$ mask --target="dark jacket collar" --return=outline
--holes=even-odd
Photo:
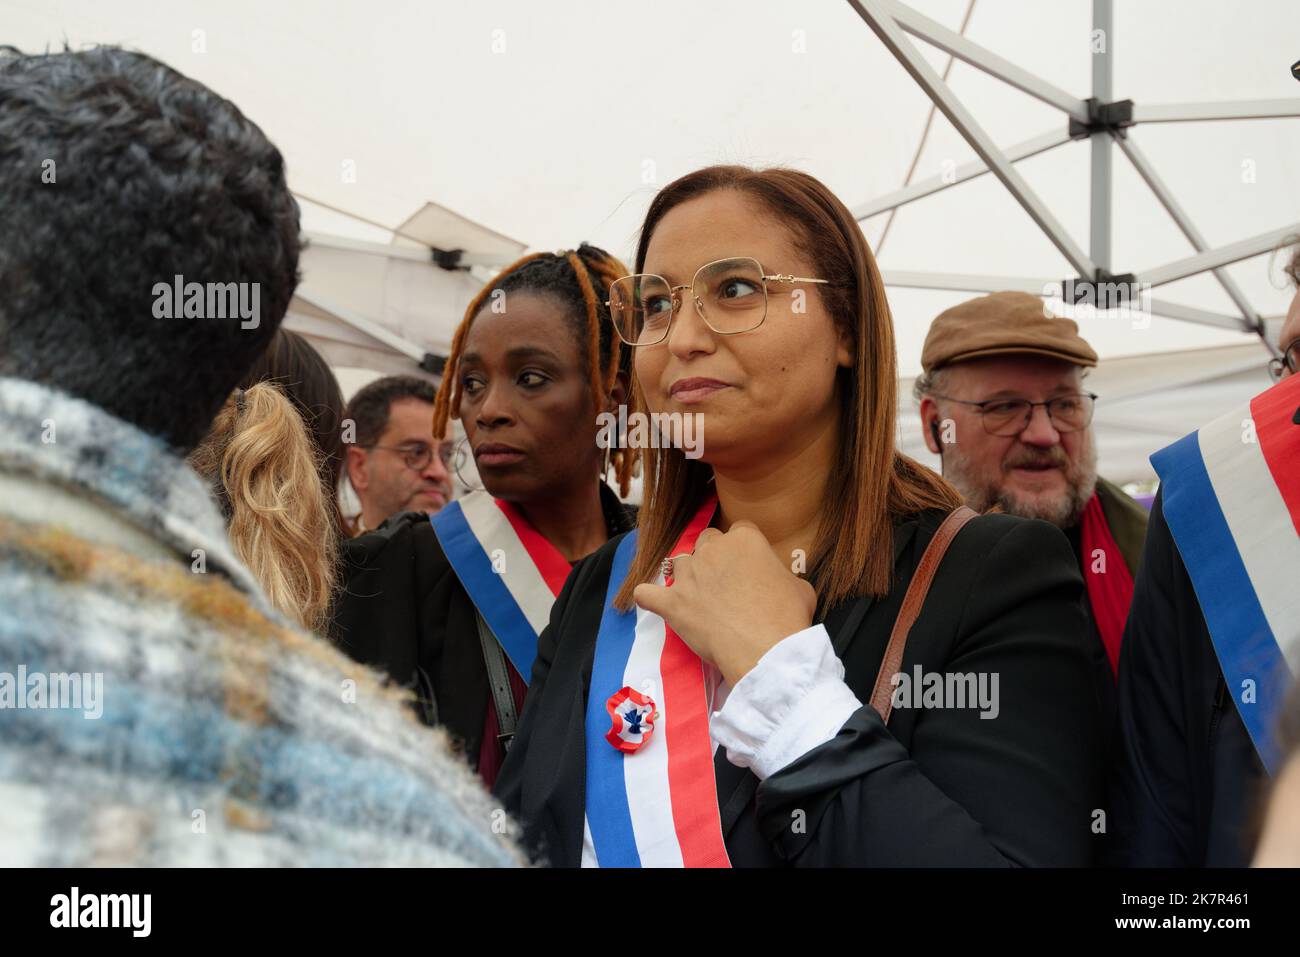
[[[724,748],[719,747],[714,758],[715,776],[724,837],[730,832],[751,800],[759,783],[758,779],[746,769],[735,766],[727,759]],[[870,597],[862,597],[843,602],[829,610],[822,620],[826,627],[838,656],[843,656],[849,645],[862,629],[863,615],[876,600]],[[917,517],[895,520],[893,536],[894,573],[896,577],[903,554],[915,538],[918,525]],[[851,615],[857,623],[852,634],[840,634]],[[853,615],[855,608],[863,603],[859,615]]]
[[[1146,535],[1149,514],[1145,508],[1116,485],[1098,475],[1096,483],[1096,491],[1106,522],[1131,574],[1135,577],[1139,568]]]

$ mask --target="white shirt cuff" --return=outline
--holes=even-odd
[[[714,713],[710,725],[711,737],[726,750],[729,762],[749,769],[762,781],[814,748],[832,739],[861,704],[843,680],[844,668],[833,649],[825,626],[818,624],[789,636],[773,646],[727,695],[721,710]]]

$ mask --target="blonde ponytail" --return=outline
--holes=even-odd
[[[218,414],[206,439],[190,456],[190,464],[213,483],[227,515],[229,538],[237,555],[253,573],[274,606],[309,631],[325,632],[334,591],[338,543],[327,496],[321,481],[315,451],[304,424],[291,402],[272,384],[264,382],[231,396]]]

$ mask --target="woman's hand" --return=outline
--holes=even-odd
[[[797,577],[777,558],[761,531],[752,523],[744,520],[735,522],[726,533],[710,528],[699,535],[693,555],[675,556],[671,588],[641,583],[632,594],[637,605],[663,617],[667,623],[701,658],[715,664],[733,688],[776,643],[812,625],[817,596],[811,584]]]

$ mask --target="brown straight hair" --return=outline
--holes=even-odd
[[[722,164],[691,172],[666,186],[652,201],[639,236],[635,269],[641,272],[654,230],[665,214],[680,204],[715,190],[733,190],[755,201],[788,229],[793,241],[813,267],[815,275],[832,280],[834,284],[812,286],[836,324],[850,338],[853,366],[838,369],[841,431],[836,463],[829,474],[824,508],[807,575],[824,610],[852,597],[887,595],[892,585],[892,526],[895,518],[933,509],[949,511],[961,504],[960,494],[940,476],[896,450],[894,445],[897,384],[895,340],[883,282],[867,242],[851,213],[819,180],[803,172],[778,168],[761,170]],[[700,460],[687,460],[681,449],[641,449],[645,491],[639,515],[636,556],[614,602],[624,612],[632,607],[632,592],[637,584],[653,581],[666,557],[706,497],[713,469]],[[634,371],[633,387],[638,405],[646,409],[644,393]]]

